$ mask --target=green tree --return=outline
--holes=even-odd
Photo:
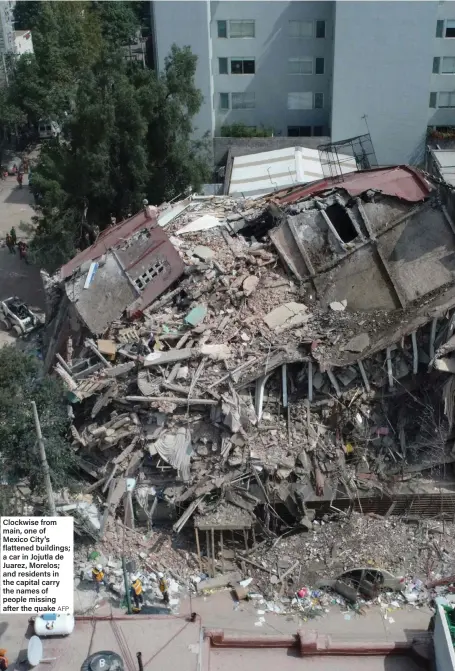
[[[14,21],[16,30],[34,30],[37,25],[42,7],[43,2],[35,0],[22,0],[15,3],[14,12]]]
[[[67,259],[61,257],[86,244],[86,233],[96,225],[102,228],[109,224],[111,213],[120,219],[139,209],[144,197],[155,203],[174,198],[190,187],[197,190],[208,176],[207,161],[201,143],[192,142],[193,118],[201,106],[202,98],[194,83],[196,58],[188,48],[180,49],[174,46],[161,76],[135,65],[129,65],[115,52],[102,58],[96,66],[86,71],[83,85],[78,88],[74,111],[66,126],[66,142],[50,143],[43,150],[40,162],[33,174],[33,187],[38,203],[39,218],[36,236],[31,246],[32,257],[50,272]]]
[[[59,383],[50,377],[42,377],[41,362],[32,355],[23,353],[13,346],[0,348],[0,438],[1,452],[0,457],[2,477],[11,483],[26,479],[30,488],[33,493],[44,494],[44,485],[42,475],[42,468],[36,444],[36,438],[31,401],[36,402],[40,418],[52,483],[56,491],[71,484],[77,463],[77,457],[66,438],[69,427],[63,390]]]
[[[100,22],[102,36],[105,41],[116,47],[129,44],[133,39],[140,28],[140,21],[133,7],[133,3],[120,0],[113,2],[103,0],[98,2],[93,2],[93,6]]]

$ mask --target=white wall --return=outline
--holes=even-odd
[[[334,67],[332,109],[332,138],[335,142],[368,132],[363,116],[367,114],[367,120],[379,164],[417,163],[423,158],[427,125],[429,114],[429,98],[437,15],[438,2],[375,1],[362,2],[337,1],[335,15]]]
[[[455,653],[444,611],[442,607],[438,604],[435,620],[434,639],[434,643],[436,667],[436,671],[455,671]]]

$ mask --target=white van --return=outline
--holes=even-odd
[[[38,131],[40,139],[49,139],[57,137],[60,133],[61,129],[58,123],[49,119],[39,120]]]

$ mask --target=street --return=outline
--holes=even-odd
[[[24,188],[19,189],[15,177],[11,176],[0,182],[0,300],[16,295],[27,303],[32,309],[40,311],[44,310],[44,295],[41,284],[39,269],[20,260],[18,252],[11,254],[5,245],[5,238],[11,227],[15,227],[18,240],[27,240],[30,236],[29,230],[21,230],[21,222],[30,227],[34,211],[32,206],[33,202],[33,197],[28,188],[28,176],[24,175]],[[10,332],[0,329],[0,346],[15,342],[15,336]]]

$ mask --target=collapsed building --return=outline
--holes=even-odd
[[[92,500],[62,506],[78,515],[80,530],[115,545],[116,532],[130,530],[133,544],[137,527],[148,528],[169,516],[177,533],[190,524],[195,527],[198,558],[206,557],[208,574],[229,566],[230,554],[222,548],[240,536],[244,554],[257,545],[257,533],[266,538],[296,528],[311,530],[320,516],[349,510],[384,515],[441,517],[452,521],[455,499],[451,464],[455,462],[453,445],[455,348],[455,202],[451,188],[406,165],[348,173],[341,179],[325,179],[251,199],[194,196],[156,209],[144,204],[144,211],[102,233],[94,245],[73,258],[54,278],[45,278],[48,298],[48,347],[45,364],[64,380],[71,408],[73,445],[87,479],[85,490]]]

